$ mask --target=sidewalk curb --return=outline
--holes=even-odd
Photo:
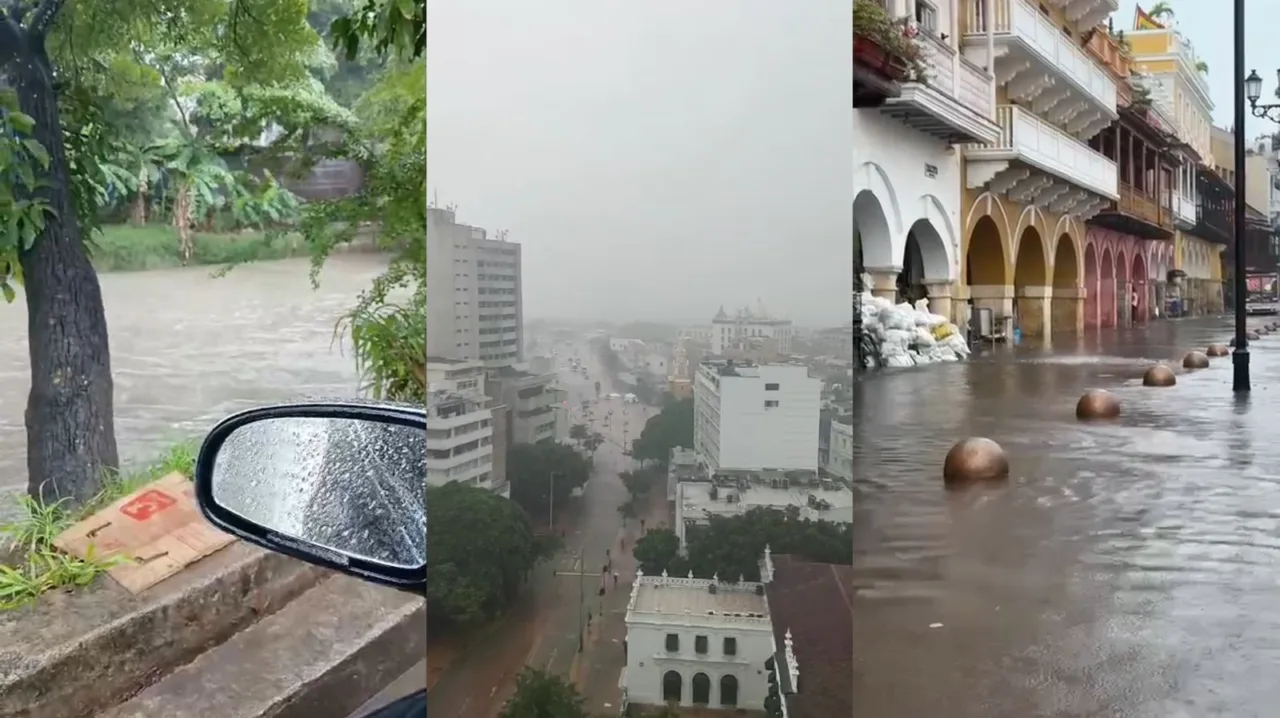
[[[0,649],[0,715],[15,718],[65,718],[94,715],[126,698],[250,624],[279,609],[326,577],[327,572],[286,557],[238,542],[135,597],[106,578],[81,591],[45,595],[29,607],[0,614],[0,634],[6,637]]]

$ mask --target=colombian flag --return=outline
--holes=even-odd
[[[1135,17],[1134,30],[1152,30],[1165,29],[1165,26],[1154,19],[1149,15],[1139,6],[1135,6]]]

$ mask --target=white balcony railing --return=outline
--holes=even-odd
[[[970,43],[986,33],[983,4],[993,2],[994,35],[998,38],[1014,39],[1025,45],[1047,68],[1068,79],[1098,104],[1114,114],[1116,107],[1116,83],[1104,69],[1034,5],[1026,0],[965,0],[966,17],[965,36]]]
[[[1173,199],[1175,221],[1184,228],[1188,228],[1196,224],[1196,202],[1194,198],[1180,195],[1175,193]]]
[[[996,108],[996,120],[1001,129],[1000,140],[993,146],[970,149],[969,156],[981,160],[983,154],[1008,154],[1011,150],[1020,160],[1087,190],[1113,199],[1117,198],[1118,178],[1116,163],[1078,140],[1020,107],[1001,105]]]

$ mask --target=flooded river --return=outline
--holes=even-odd
[[[104,274],[101,279],[108,318],[115,383],[116,428],[123,463],[146,460],[175,441],[200,434],[221,417],[243,407],[304,396],[355,394],[358,385],[351,355],[334,342],[334,323],[354,302],[356,297],[385,266],[385,259],[377,255],[341,254],[328,260],[319,289],[311,289],[308,260],[290,260],[241,266],[222,278],[213,278],[210,267]],[[25,306],[0,304],[0,335],[7,338],[0,352],[0,491],[25,490],[26,474],[24,411],[29,385]],[[11,501],[0,501],[0,516],[9,510]]]
[[[1177,387],[1142,388],[1140,374],[1154,360],[1179,360],[1183,353],[1231,337],[1226,322],[1205,320],[1129,330],[1067,347],[1004,351],[971,363],[872,376],[858,386],[860,455],[854,458],[862,496],[855,518],[856,573],[854,706],[856,716],[931,718],[1186,718],[1276,716],[1280,700],[1280,546],[1280,334],[1252,344],[1254,392],[1244,404],[1233,399],[1229,356],[1198,373],[1179,372]],[[972,435],[991,437],[1009,452],[1013,476],[1008,488],[949,495],[941,489],[941,461],[953,441]],[[1084,389],[1109,388],[1123,399],[1123,416],[1113,424],[1081,424],[1074,419],[1074,404]]]

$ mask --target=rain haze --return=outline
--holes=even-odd
[[[522,245],[525,318],[592,319],[706,322],[721,304],[730,309],[762,302],[771,313],[811,326],[848,323],[852,259],[849,5],[845,3],[782,3],[771,0],[690,3],[560,0],[532,3],[513,0],[431,0],[428,49],[428,180],[433,203],[457,206],[457,221],[497,232]]]

